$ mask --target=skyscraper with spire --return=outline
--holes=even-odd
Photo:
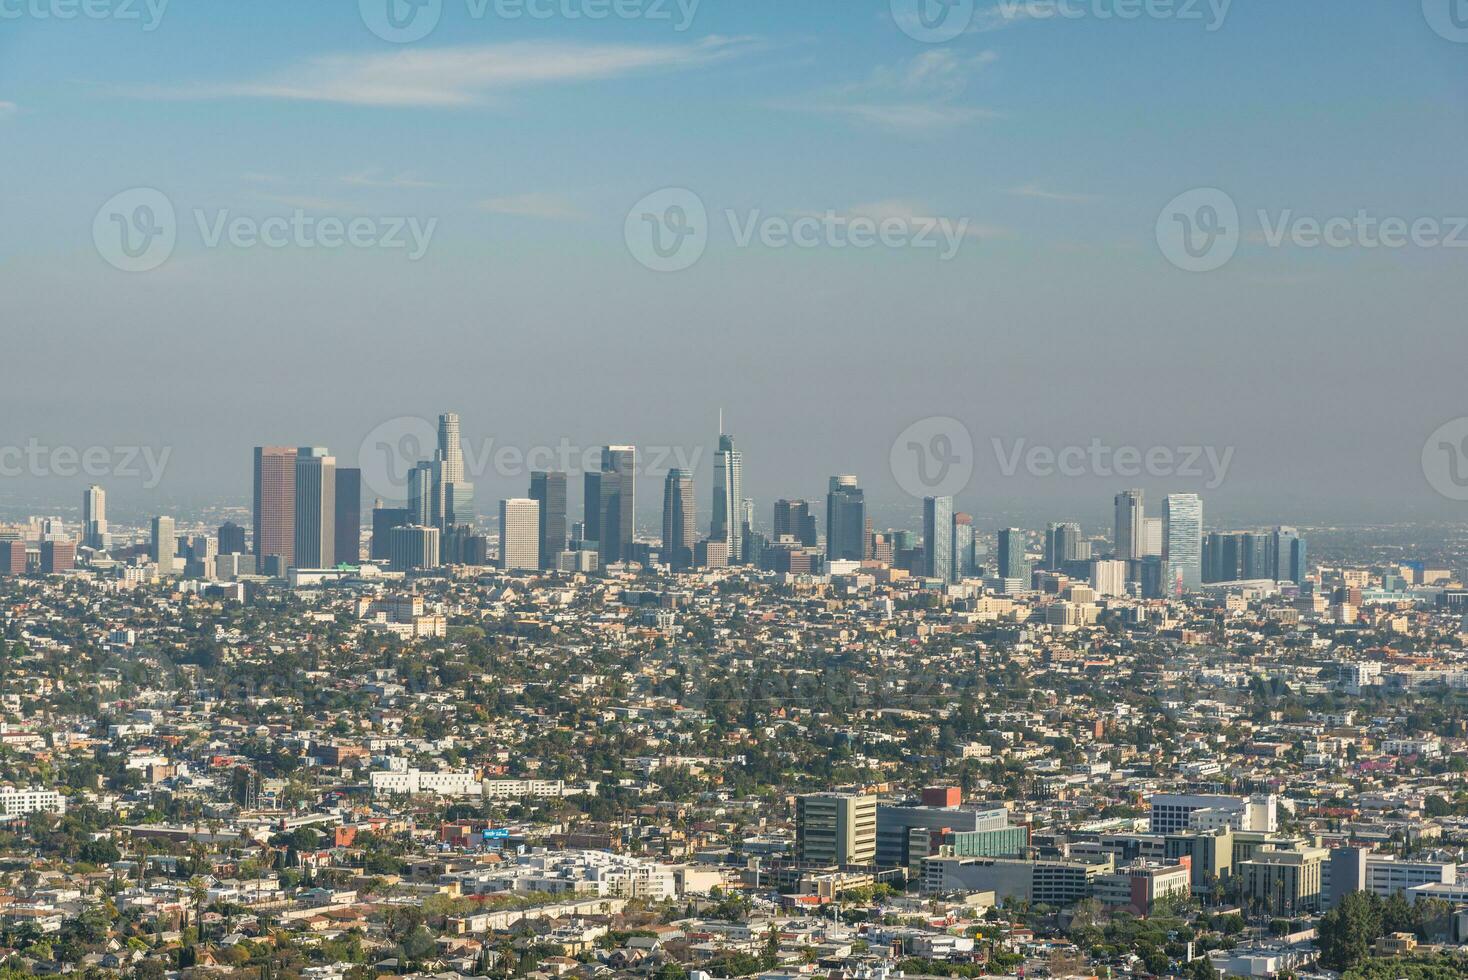
[[[475,519],[473,484],[467,480],[464,463],[459,416],[455,413],[443,413],[438,420],[437,446],[433,462],[433,491],[431,521],[445,533],[455,527],[471,526]]]
[[[743,553],[743,520],[742,453],[736,450],[733,437],[723,431],[723,414],[721,409],[719,417],[720,434],[714,460],[712,515],[710,538],[727,542],[729,559],[733,563],[741,561]]]

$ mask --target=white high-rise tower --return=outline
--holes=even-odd
[[[722,410],[719,421],[720,435],[714,463],[711,539],[725,541],[728,546],[728,554],[731,562],[741,561],[743,554],[743,532],[741,516],[743,512],[742,471],[742,454],[735,449],[733,437],[723,432]]]

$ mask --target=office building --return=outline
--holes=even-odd
[[[828,559],[861,561],[867,556],[866,519],[863,491],[858,487],[857,477],[852,475],[830,477],[827,499],[826,530],[827,544],[826,552]]]
[[[335,460],[324,447],[302,447],[297,455],[295,485],[295,536],[293,568],[320,569],[333,567],[335,563]]]
[[[1324,900],[1322,888],[1323,865],[1331,855],[1325,848],[1299,846],[1288,850],[1264,847],[1238,866],[1242,882],[1242,901],[1245,908],[1275,916],[1290,916],[1321,911]]]
[[[635,537],[636,499],[636,449],[632,446],[608,446],[602,450],[602,471],[614,473],[618,475],[616,500],[617,512],[615,555],[611,560],[622,561],[632,561],[632,547]]]
[[[997,552],[997,577],[1006,580],[1017,580],[1025,587],[1030,586],[1031,570],[1026,556],[1027,536],[1024,530],[1016,528],[1006,528],[998,531]]]
[[[441,533],[437,527],[418,525],[406,525],[392,528],[388,533],[388,552],[390,565],[394,571],[409,571],[439,568],[441,551]]]
[[[978,571],[974,549],[974,528],[972,515],[960,512],[954,515],[954,520],[952,554],[954,571],[952,579],[956,580],[977,575]]]
[[[500,502],[500,555],[499,568],[506,570],[532,570],[541,568],[539,503],[532,499],[507,499]]]
[[[264,569],[268,558],[275,558],[282,567],[293,564],[295,533],[294,519],[296,503],[295,485],[297,449],[291,447],[265,446],[254,449],[253,546],[258,568]]]
[[[98,551],[108,550],[111,546],[110,536],[106,514],[106,492],[101,486],[92,485],[83,493],[82,534],[82,543],[85,547]]]
[[[44,540],[40,543],[40,569],[43,574],[59,574],[71,571],[75,568],[76,546],[74,541]]]
[[[1140,558],[1155,557],[1161,557],[1163,553],[1164,541],[1164,530],[1162,518],[1143,517],[1143,544]]]
[[[1274,530],[1272,544],[1275,562],[1275,571],[1273,576],[1276,581],[1304,584],[1306,576],[1306,545],[1298,530],[1292,527],[1279,527]]]
[[[1271,795],[1237,796],[1185,794],[1158,794],[1150,797],[1150,832],[1154,834],[1177,834],[1191,830],[1227,827],[1235,831],[1274,833],[1278,830],[1277,799]]]
[[[671,469],[665,477],[662,514],[662,560],[674,570],[686,569],[693,564],[696,532],[694,486],[692,476],[679,469]],[[708,541],[724,544],[725,564],[733,560],[726,537],[715,534]]]
[[[1006,903],[1018,900],[1064,908],[1091,896],[1095,879],[1111,871],[1111,863],[1090,864],[1074,861],[1034,861],[1004,858],[937,856],[922,860],[921,892],[927,895],[935,895],[992,891],[997,899]]]
[[[545,569],[556,569],[558,556],[566,549],[568,533],[567,522],[567,475],[563,472],[532,472],[529,496],[539,504],[539,543],[541,566]]]
[[[157,565],[159,575],[165,576],[174,574],[177,543],[175,523],[172,517],[159,516],[152,519],[151,526],[149,559]]]
[[[1196,494],[1168,494],[1163,501],[1163,531],[1164,535],[1162,555],[1165,570],[1163,590],[1169,597],[1198,589],[1202,584],[1203,507],[1201,497]]]
[[[1122,560],[1139,559],[1145,555],[1145,537],[1144,492],[1139,489],[1131,489],[1116,495],[1114,499],[1114,540],[1113,557]]]
[[[435,526],[436,509],[434,504],[436,467],[431,461],[420,461],[408,472],[407,487],[407,507],[409,523],[414,526]]]
[[[453,412],[438,416],[437,445],[430,469],[432,488],[430,507],[430,520],[444,532],[452,528],[473,526],[476,516],[473,501],[474,487],[467,479],[463,455],[459,416]]]
[[[818,543],[818,531],[815,515],[811,512],[810,503],[805,500],[780,499],[774,504],[773,535],[776,542],[785,537],[793,538],[795,542],[804,547],[815,547]]]
[[[876,796],[855,794],[820,793],[797,797],[796,832],[796,846],[798,859],[803,862],[822,865],[872,865],[876,859],[877,805]]]
[[[335,475],[334,552],[335,562],[356,565],[361,560],[362,502],[362,481],[360,468],[338,468]]]
[[[601,566],[620,560],[621,522],[622,511],[620,501],[621,476],[616,472],[598,471],[584,474],[584,544],[596,548]]]
[[[372,511],[372,536],[369,553],[372,560],[379,562],[390,560],[390,531],[395,528],[411,524],[410,508],[389,508],[382,506],[381,501],[377,501]]]
[[[971,833],[1009,828],[1008,810],[1002,806],[979,809],[967,809],[955,806],[911,805],[884,805],[877,806],[877,828],[875,862],[882,867],[908,867],[917,863],[933,849],[926,846],[922,839],[932,833]],[[1022,842],[1024,835],[1023,828],[1016,828]],[[920,853],[913,854],[914,843]],[[916,835],[912,831],[924,831]]]
[[[731,564],[738,564],[743,556],[743,515],[742,454],[736,449],[732,435],[720,433],[714,460],[712,515],[710,538],[727,542]]]
[[[923,503],[924,567],[924,577],[950,582],[954,580],[953,553],[953,498],[948,496],[938,497],[925,497]]]
[[[218,554],[247,554],[246,532],[243,527],[231,521],[227,521],[217,529],[217,546]]]
[[[1079,523],[1050,523],[1046,529],[1043,560],[1045,569],[1054,571],[1062,569],[1066,563],[1081,560],[1082,531]]]

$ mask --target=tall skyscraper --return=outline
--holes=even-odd
[[[1028,586],[1031,577],[1030,568],[1026,555],[1026,531],[1016,528],[1007,528],[999,530],[997,551],[998,577],[1002,579],[1018,579]]]
[[[620,477],[617,473],[597,471],[584,474],[583,542],[594,545],[602,565],[614,560],[619,539],[620,508],[619,502]]]
[[[1143,517],[1143,545],[1141,557],[1162,557],[1164,550],[1165,533],[1162,518]]]
[[[1044,567],[1048,570],[1058,570],[1067,562],[1081,560],[1081,547],[1082,532],[1079,523],[1051,523],[1046,530],[1044,554]]]
[[[309,569],[329,568],[335,565],[335,460],[324,447],[302,447],[297,454],[295,485],[295,535],[293,567]]]
[[[954,579],[953,556],[953,539],[954,529],[952,496],[925,497],[923,503],[924,555],[924,575],[950,583]]]
[[[167,516],[157,516],[152,519],[151,524],[150,546],[149,557],[158,566],[159,575],[173,575],[176,569],[177,537],[174,519]]]
[[[475,520],[474,487],[467,479],[463,457],[459,415],[447,412],[438,418],[437,447],[431,469],[433,495],[429,517],[445,532],[452,528],[473,526]]]
[[[804,547],[814,547],[818,542],[818,534],[815,516],[811,512],[810,503],[805,500],[795,500],[781,499],[774,504],[773,533],[776,540],[782,537],[792,537]]]
[[[290,447],[267,446],[254,448],[253,545],[258,567],[263,571],[268,557],[277,557],[284,568],[293,564],[295,532],[295,484],[297,449]]]
[[[409,513],[409,526],[435,526],[434,484],[437,467],[431,461],[420,461],[408,472],[407,491],[407,509]]]
[[[827,558],[834,560],[862,560],[866,554],[866,520],[863,491],[858,487],[857,477],[853,475],[831,476],[827,498],[826,530],[827,536]]]
[[[507,499],[500,502],[500,555],[499,568],[507,570],[535,570],[541,568],[539,503],[532,499]]]
[[[357,468],[337,468],[336,473],[334,527],[334,550],[335,562],[355,565],[361,560],[362,493],[361,470]]]
[[[110,538],[106,514],[106,495],[102,486],[92,485],[83,493],[82,542],[86,547],[100,551],[110,548]]]
[[[616,536],[610,543],[610,548],[603,542],[603,562],[632,560],[636,510],[636,449],[632,446],[606,446],[602,452],[602,473],[616,473],[615,499],[616,517],[614,530]],[[603,497],[609,485],[603,480]],[[609,537],[604,531],[602,538]]]
[[[692,476],[679,469],[671,469],[665,477],[662,516],[662,542],[663,560],[674,570],[688,568],[693,564],[693,551],[696,541],[694,482]],[[715,536],[709,540],[726,541],[723,537]]]
[[[532,472],[529,496],[539,504],[539,546],[541,566],[544,570],[557,568],[557,558],[567,545],[567,475],[562,472]]]
[[[1140,559],[1145,553],[1144,491],[1133,488],[1116,495],[1114,499],[1114,557],[1123,560]]]
[[[713,507],[710,538],[727,542],[730,563],[738,563],[742,557],[743,535],[742,507],[743,503],[742,470],[742,453],[735,449],[733,436],[721,432],[714,458]]]
[[[966,513],[956,513],[954,517],[953,546],[953,561],[954,571],[953,580],[957,580],[974,575],[977,571],[974,556],[974,529],[972,516]]]
[[[227,521],[219,527],[217,532],[218,554],[223,555],[240,555],[247,554],[245,529],[232,521]]]
[[[1306,579],[1306,543],[1296,528],[1280,526],[1273,533],[1273,548],[1276,565],[1274,577],[1277,581],[1286,581],[1302,584]]]
[[[1203,503],[1199,494],[1168,494],[1163,500],[1163,558],[1165,573],[1163,587],[1168,596],[1195,590],[1202,584]]]
[[[408,526],[411,522],[411,516],[408,508],[385,508],[379,499],[372,510],[372,537],[370,547],[370,558],[375,561],[391,561],[391,531],[399,527]]]

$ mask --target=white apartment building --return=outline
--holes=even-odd
[[[12,787],[0,787],[0,814],[7,818],[23,816],[37,812],[48,812],[64,814],[66,810],[66,802],[59,792],[52,790],[28,789],[20,789]]]
[[[1209,830],[1226,827],[1233,830],[1273,833],[1278,829],[1277,798],[1272,795],[1236,796],[1210,795],[1158,794],[1149,798],[1150,808],[1150,832],[1156,834],[1171,834],[1193,829]]]
[[[481,780],[474,772],[427,772],[410,768],[405,770],[389,770],[370,773],[369,781],[374,795],[396,795],[431,794],[454,797],[483,795]]]

